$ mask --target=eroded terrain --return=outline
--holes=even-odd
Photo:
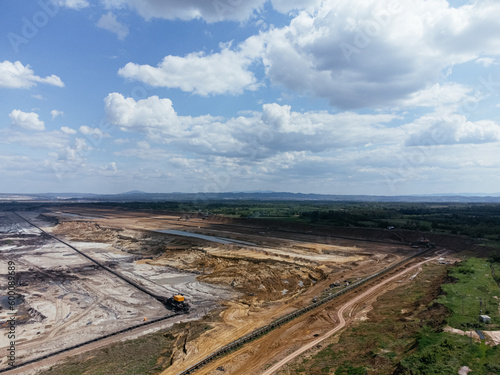
[[[174,352],[168,373],[175,373],[207,355],[212,351],[286,313],[308,304],[314,299],[337,290],[343,286],[375,272],[417,251],[409,247],[403,237],[387,231],[376,231],[376,241],[369,240],[370,235],[356,233],[351,237],[273,227],[252,222],[247,224],[218,217],[192,216],[188,218],[174,213],[154,213],[109,209],[64,206],[56,208],[0,213],[0,257],[16,262],[20,303],[18,314],[18,363],[134,325],[170,314],[161,303],[96,265],[67,246],[46,235],[20,218],[17,214],[154,293],[166,296],[181,292],[191,304],[191,312],[165,321],[164,328],[178,321],[198,319],[213,309],[220,309],[210,321],[210,330],[193,340],[184,344],[182,349]],[[7,343],[2,337],[2,351]],[[5,321],[5,308],[1,319]]]
[[[67,246],[41,233],[13,213],[5,212],[0,215],[0,253],[3,261],[15,261],[17,283],[16,290],[18,297],[16,308],[16,354],[18,363],[29,360],[142,323],[146,320],[156,319],[173,314],[160,302],[99,267]],[[197,319],[205,314],[220,301],[235,295],[229,289],[196,280],[197,273],[183,272],[167,266],[153,266],[141,262],[142,256],[128,253],[114,246],[112,242],[99,242],[105,238],[83,236],[77,241],[76,232],[69,231],[66,236],[73,246],[158,295],[170,296],[181,292],[191,303],[191,314],[165,320],[165,327],[181,320]],[[60,227],[37,212],[20,212],[19,214],[45,230],[60,233]],[[0,314],[0,321],[4,327],[8,318],[8,305],[3,305]],[[2,290],[7,291],[6,266],[2,271]],[[8,344],[7,338],[3,334],[0,350],[5,351]],[[6,366],[6,359],[2,358],[2,367]]]

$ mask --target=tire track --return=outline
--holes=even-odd
[[[344,289],[336,293],[295,311],[285,315],[262,327],[248,334],[243,336],[215,351],[211,354],[200,361],[189,367],[185,370],[178,373],[178,375],[183,375],[190,374],[218,359],[238,349],[247,343],[255,340],[301,316],[308,313],[341,296],[366,284],[374,281],[379,277],[386,277],[393,272],[415,258],[420,257],[427,252],[434,249],[426,249],[426,250],[408,257],[396,263],[391,265],[376,273],[352,284]]]
[[[423,264],[439,258],[440,255],[418,263],[382,281],[378,284],[365,291],[343,305],[337,312],[336,316],[338,323],[336,327],[299,349],[289,355],[261,374],[264,375],[272,375],[286,364],[341,330],[347,325],[347,323],[353,320],[352,318],[347,320],[344,318],[344,314],[347,310],[352,309],[363,302],[363,300],[369,299],[383,291],[379,290],[385,285],[399,278],[405,274],[423,265]]]
[[[164,325],[166,320],[184,315],[184,312],[173,312],[165,316],[132,326],[68,347],[16,365],[12,367],[4,368],[0,368],[0,373],[17,374],[23,374],[30,370],[36,370],[47,362],[51,363],[55,363],[71,355],[75,355],[91,349],[115,342],[121,336],[128,336],[147,331],[154,327]],[[11,212],[25,222],[39,230],[41,235],[47,238],[51,238],[69,247],[91,261],[134,287],[151,296],[164,304],[161,297],[154,294],[110,269],[69,244],[46,232],[17,213]],[[49,337],[35,343],[28,343],[29,347],[35,346],[39,346],[51,338],[57,333],[65,328],[76,319],[90,312],[91,310],[100,300],[103,294],[99,292],[92,286],[86,285],[96,293],[97,299],[76,317],[72,318],[68,321],[58,325]],[[56,318],[63,320],[60,307],[62,300],[56,301]],[[42,270],[41,271],[51,277],[51,275]],[[27,345],[23,345],[23,349],[27,347]],[[35,266],[38,270],[40,268]]]
[[[47,238],[51,238],[61,243],[75,251],[92,262],[115,276],[119,278],[128,284],[136,288],[142,292],[152,297],[164,305],[167,310],[167,298],[162,296],[157,295],[149,290],[117,272],[108,267],[66,242],[53,235],[48,233],[42,229],[38,226],[32,223],[14,211],[13,213],[17,216],[24,221],[30,225],[36,228],[41,232],[42,236],[46,236]]]

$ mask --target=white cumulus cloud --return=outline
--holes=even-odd
[[[141,16],[147,20],[154,18],[159,18],[171,20],[177,19],[184,20],[202,19],[210,23],[226,20],[241,21],[245,20],[251,17],[257,10],[261,9],[266,0],[256,0],[252,1],[238,0],[185,0],[181,1],[175,0],[102,0],[106,7],[111,8],[119,8],[128,7],[137,11]]]
[[[73,145],[68,145],[64,147],[53,153],[53,155],[57,157],[57,162],[63,165],[65,169],[71,170],[77,169],[85,166],[87,154],[92,151],[92,147],[82,138],[76,138]],[[58,169],[62,169],[60,165]]]
[[[495,16],[500,10],[500,3],[484,1],[453,8],[445,1],[426,1],[422,0],[391,2],[372,0],[339,0],[335,1],[324,1],[317,12],[301,12],[286,27],[269,31],[265,36],[267,44],[264,60],[267,76],[273,83],[282,85],[295,91],[329,99],[332,105],[344,108],[350,108],[391,105],[421,90],[427,90],[435,84],[443,71],[454,65],[474,60],[486,51],[492,55],[500,53],[500,43],[496,36],[500,31],[500,24]]]
[[[77,134],[77,131],[74,129],[64,126],[60,128],[62,129],[61,130],[64,134],[71,135]]]
[[[191,53],[183,57],[168,55],[155,67],[148,65],[140,65],[130,62],[120,69],[118,74],[125,78],[139,81],[157,87],[178,88],[186,92],[191,92],[204,96],[212,94],[239,94],[246,90],[257,90],[259,85],[253,73],[248,68],[262,47],[259,38],[250,38],[236,52],[226,47],[221,52],[208,55],[201,53]]]
[[[12,62],[6,60],[0,63],[0,87],[11,88],[30,88],[34,86],[38,83],[43,83],[60,87],[64,87],[64,84],[58,76],[54,75],[48,76],[44,78],[35,75],[34,72],[29,65],[24,66],[20,61]]]
[[[421,117],[407,127],[410,133],[405,145],[412,146],[427,146],[444,145],[467,144],[480,144],[500,141],[500,125],[492,121],[487,120],[472,122],[467,120],[464,116],[456,114],[451,114],[447,116],[428,115]]]
[[[32,112],[27,113],[19,110],[13,110],[9,115],[12,121],[12,124],[28,130],[32,130],[41,131],[45,130],[44,122],[39,119],[39,114]]]
[[[120,126],[124,130],[142,130],[150,128],[164,128],[174,126],[178,123],[177,115],[173,107],[170,99],[161,99],[157,96],[153,96],[142,100],[136,101],[132,98],[126,98],[122,95],[118,93],[111,93],[104,99],[107,118],[112,124]]]
[[[383,143],[401,141],[404,135],[402,131],[384,126],[397,117],[390,114],[362,115],[351,112],[332,114],[325,112],[309,112],[303,113],[292,111],[290,106],[273,103],[263,105],[262,111],[243,116],[225,119],[208,116],[193,117],[189,116],[178,116],[169,99],[161,99],[156,96],[137,101],[132,98],[126,98],[117,93],[111,93],[105,99],[105,108],[108,120],[123,130],[145,133],[151,142],[173,143],[185,150],[201,155],[220,155],[244,159],[250,156],[256,158],[266,158],[279,152],[298,152],[307,151],[314,152],[360,146],[373,142]]]
[[[345,0],[316,2],[312,0],[304,3],[273,0],[274,7],[283,12],[300,9],[287,26],[263,32],[232,48],[224,47],[221,51],[208,54],[194,52],[184,56],[167,56],[157,66],[128,63],[118,73],[124,77],[160,87],[177,88],[202,95],[229,93],[238,94],[258,87],[254,72],[255,66],[261,63],[271,84],[289,89],[300,94],[311,95],[328,99],[333,106],[343,109],[396,106],[407,103],[411,106],[428,106],[435,94],[444,93],[448,98],[464,96],[464,88],[456,86],[460,92],[452,94],[453,87],[445,84],[438,85],[443,74],[455,65],[473,61],[491,65],[491,59],[500,54],[500,25],[495,15],[500,13],[500,3],[488,0],[452,7],[448,1],[402,0],[397,2],[372,0]],[[481,59],[487,53],[490,57]],[[190,8],[185,2],[184,9]]]

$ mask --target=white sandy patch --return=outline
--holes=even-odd
[[[444,332],[453,333],[465,336],[471,337],[471,335],[474,340],[480,340],[479,335],[474,331],[464,331],[447,326],[447,327],[444,328]]]
[[[484,334],[492,340],[495,345],[499,345],[500,343],[500,331],[483,331]]]

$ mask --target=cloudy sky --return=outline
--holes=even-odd
[[[213,192],[267,190],[311,193],[395,195],[441,193],[500,193],[500,2],[492,0],[124,0],[2,0],[0,4],[0,193],[58,192],[118,193],[136,189],[151,192]]]

